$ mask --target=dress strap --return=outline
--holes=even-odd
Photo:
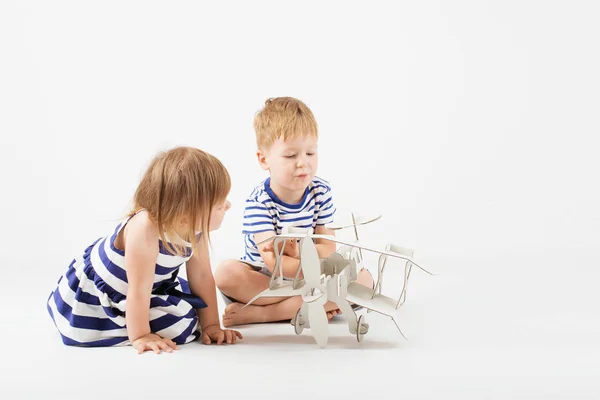
[[[142,211],[145,211],[145,209],[143,208],[134,213],[121,222],[121,223],[114,234],[118,234],[122,229],[124,229],[127,224],[130,220],[132,218]]]

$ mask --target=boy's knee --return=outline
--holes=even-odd
[[[215,283],[219,290],[223,291],[228,289],[232,286],[234,282],[239,281],[240,276],[243,271],[243,268],[237,260],[229,259],[231,260],[226,260],[220,263],[214,273]]]

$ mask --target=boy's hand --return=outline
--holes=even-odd
[[[155,334],[151,333],[139,338],[133,341],[132,345],[138,352],[140,354],[146,351],[153,350],[156,354],[160,354],[162,351],[171,352],[179,349],[175,342],[169,339],[161,337]]]
[[[279,251],[281,251],[281,246],[285,245],[283,254],[287,256],[295,258],[299,258],[299,251],[298,244],[296,239],[289,239],[279,244]],[[274,240],[269,242],[268,242],[264,248],[264,251],[274,252]]]
[[[291,239],[288,241],[286,241],[286,245],[284,249],[284,255],[295,258],[299,258],[299,248],[298,243],[296,239]]]
[[[213,340],[219,345],[225,342],[228,344],[235,344],[237,339],[237,338],[242,339],[243,337],[241,333],[237,331],[233,330],[224,330],[218,325],[211,325],[202,329],[202,342],[207,345],[211,344]]]

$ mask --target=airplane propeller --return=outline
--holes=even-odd
[[[324,306],[327,301],[326,288],[326,278],[324,274],[321,274],[320,268],[312,268],[302,268],[306,285],[314,290],[302,296],[303,300],[303,304],[302,309],[306,311],[311,333],[318,345],[323,348],[327,345],[328,337],[328,322],[326,312]],[[312,243],[312,238],[305,237],[301,239],[300,243],[301,261],[302,265],[320,265],[319,257],[316,248]]]

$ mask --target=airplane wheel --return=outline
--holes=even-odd
[[[299,309],[295,317],[294,325],[295,331],[296,334],[299,335],[301,334],[304,328],[305,323],[304,322],[302,319],[301,310]]]
[[[356,334],[358,342],[362,342],[364,335],[368,332],[369,326],[365,321],[365,319],[364,315],[361,315],[358,320],[357,325],[357,332]]]

